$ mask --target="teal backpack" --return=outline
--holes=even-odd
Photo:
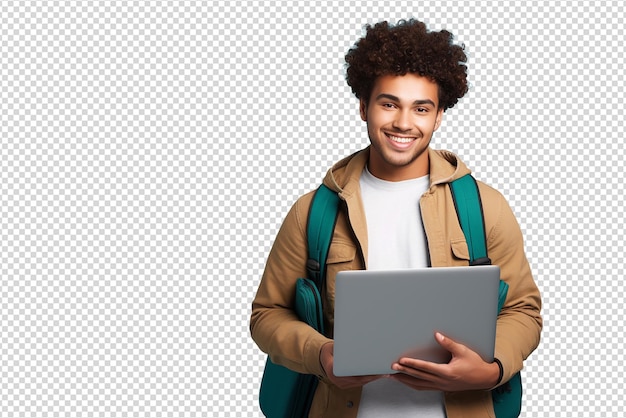
[[[296,282],[295,302],[294,306],[298,317],[319,332],[324,334],[322,302],[321,298],[322,290],[322,285],[325,279],[325,264],[337,217],[339,205],[339,198],[337,194],[326,187],[321,185],[316,192],[308,214],[307,229],[308,245],[307,278],[298,278]],[[311,405],[319,380],[317,376],[308,374],[302,374],[276,364],[268,357],[261,383],[259,401],[261,409],[265,416],[269,418],[300,418],[308,416]]]
[[[323,317],[321,297],[322,285],[325,278],[325,266],[339,208],[339,196],[322,184],[316,192],[309,213],[307,227],[308,245],[307,278],[298,278],[296,284],[295,310],[299,318],[323,334]],[[301,418],[307,416],[319,381],[316,376],[298,373],[274,363],[268,357],[261,384],[259,400],[262,412],[269,418]],[[487,254],[483,212],[477,185],[475,179],[469,174],[449,183],[458,218],[466,239],[470,256],[470,265],[492,264]],[[519,371],[506,383],[491,391],[496,418],[517,418],[521,411],[522,385]],[[500,280],[498,310],[502,309],[508,290],[508,285]]]

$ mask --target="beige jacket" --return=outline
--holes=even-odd
[[[362,389],[342,390],[331,384],[325,376],[319,360],[321,346],[330,340],[299,320],[293,310],[295,279],[306,276],[307,245],[306,230],[307,216],[313,193],[308,193],[298,200],[287,215],[280,229],[268,258],[265,270],[253,304],[250,324],[252,337],[259,347],[271,357],[272,361],[299,372],[318,375],[321,379],[310,412],[310,417],[356,417]],[[502,383],[506,381],[522,368],[523,362],[538,345],[542,326],[540,294],[534,281],[524,252],[522,234],[512,211],[502,195],[491,187],[479,182],[479,187],[484,212],[488,251],[493,264],[501,266],[501,279],[509,284],[508,297],[498,318],[495,357],[501,361],[504,372]],[[325,328],[332,338],[333,327],[335,276],[339,270],[365,269],[368,250],[366,223],[360,192],[359,179],[369,155],[369,149],[365,149],[337,163],[326,175],[323,183],[339,193],[342,203],[327,261],[326,289],[324,299]],[[447,183],[470,172],[468,168],[453,153],[429,149],[430,169],[430,189],[421,197],[420,204],[432,267],[467,265],[469,260],[468,248],[457,218],[455,209]],[[448,418],[477,417],[495,417],[489,390],[445,393],[445,404]]]

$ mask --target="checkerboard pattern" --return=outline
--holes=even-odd
[[[251,340],[248,329],[250,306],[276,231],[294,199],[317,185],[333,162],[369,144],[357,103],[344,81],[343,56],[370,22],[415,17],[426,21],[431,29],[449,29],[468,50],[471,91],[446,116],[432,146],[456,151],[479,178],[499,189],[509,200],[525,234],[527,254],[543,296],[545,324],[542,343],[526,362],[523,417],[626,417],[624,335],[624,125],[625,9],[622,1],[305,2],[301,1],[5,1],[0,6],[0,417],[259,417],[258,392],[265,357]]]

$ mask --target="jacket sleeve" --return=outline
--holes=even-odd
[[[299,320],[294,310],[295,284],[298,277],[306,277],[307,244],[306,239],[306,226],[308,211],[312,198],[311,192],[298,200],[288,213],[278,233],[267,260],[266,266],[252,306],[250,325],[252,337],[262,351],[267,352],[273,362],[298,372],[324,376],[319,360],[319,354],[322,346],[330,340],[305,323]]]
[[[528,261],[525,254],[522,234],[518,223],[509,205],[501,194],[489,188],[488,193],[496,193],[495,199],[488,199],[495,204],[485,207],[486,221],[492,218],[493,222],[488,229],[487,238],[488,252],[493,264],[500,266],[501,272],[501,279],[508,283],[509,287],[506,301],[498,317],[496,338],[495,357],[501,361],[503,368],[503,375],[501,383],[508,381],[513,375],[522,369],[524,361],[539,344],[542,326],[540,294],[532,275]]]

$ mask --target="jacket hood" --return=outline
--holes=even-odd
[[[341,194],[352,194],[353,191],[357,190],[361,174],[369,158],[370,146],[353,154],[337,162],[333,167],[329,169],[324,179],[324,184],[331,189]],[[434,150],[428,147],[430,171],[430,186],[431,188],[439,184],[448,183],[471,172],[458,156],[449,151],[443,150]]]

